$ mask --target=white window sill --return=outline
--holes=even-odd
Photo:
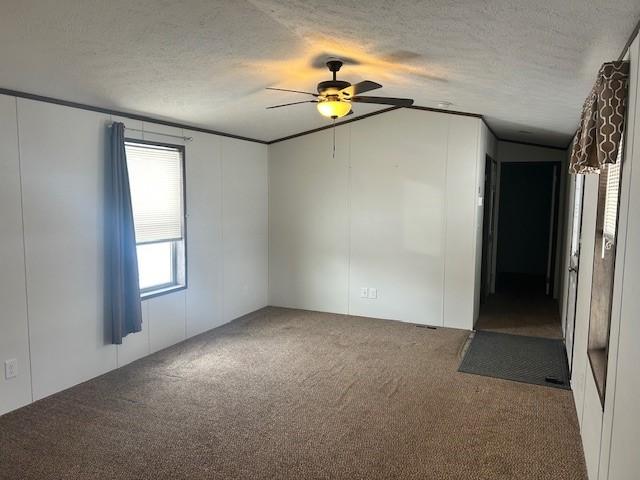
[[[162,288],[155,290],[147,291],[141,294],[141,299],[142,301],[150,299],[156,297],[176,292],[182,290],[184,290],[188,287],[185,285],[174,285]]]

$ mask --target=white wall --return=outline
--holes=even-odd
[[[0,253],[0,298],[3,310],[0,319],[0,360],[18,359],[19,377],[0,381],[0,414],[101,374],[266,305],[267,301],[267,146],[259,144],[126,119],[34,101],[0,95],[0,237],[3,247]],[[143,301],[143,331],[126,337],[120,347],[109,344],[102,315],[103,301],[102,211],[106,132],[111,119],[124,121],[127,127],[194,137],[186,146],[188,289]],[[179,144],[181,140],[129,131],[128,136]]]
[[[222,137],[222,209],[223,221],[222,226],[223,244],[222,254],[223,262],[223,321],[227,322],[245,314],[263,307],[268,304],[268,172],[267,149],[264,145]]]
[[[337,127],[335,159],[332,154],[333,131],[326,130],[270,145],[269,156],[269,271],[270,303],[274,305],[401,320],[418,323],[472,329],[474,319],[477,245],[477,231],[482,224],[477,205],[478,185],[486,149],[491,147],[493,141],[479,118],[403,109],[386,113]],[[378,299],[360,298],[360,287],[377,288]]]
[[[498,141],[483,122],[481,125],[480,142],[479,150],[481,157],[484,151],[484,158],[480,158],[478,166],[477,182],[478,190],[478,198],[483,200],[477,202],[476,207],[477,210],[476,215],[477,220],[476,231],[475,255],[476,259],[474,305],[474,323],[479,315],[482,285],[482,268],[483,228],[485,201],[485,180],[486,156],[490,157],[497,162],[498,148]],[[497,213],[497,204],[493,207]],[[497,243],[497,240],[492,243]]]
[[[577,302],[574,365],[572,384],[580,425],[587,468],[590,480],[636,480],[640,469],[640,458],[638,447],[640,443],[640,348],[638,348],[640,336],[640,226],[640,166],[640,103],[638,97],[640,85],[640,41],[637,37],[630,48],[627,58],[631,63],[626,139],[622,173],[620,208],[613,294],[606,392],[604,406],[600,402],[587,355],[588,327],[590,308],[595,222],[597,201],[598,179],[597,175],[586,175],[582,224],[582,238]],[[567,202],[567,209],[571,209],[571,202]]]
[[[443,235],[444,211],[446,142],[442,141],[448,134],[448,123],[421,111],[396,111],[349,125],[351,130],[350,157],[351,182],[350,189],[350,274],[349,297],[351,314],[372,317],[399,319],[411,322],[441,324],[444,306],[442,291],[445,252]],[[376,287],[378,298],[374,300],[360,298],[360,287]]]
[[[0,331],[0,410],[0,414],[31,401],[31,384],[29,364],[29,348],[25,283],[25,273],[22,226],[20,172],[15,99],[0,95],[0,246]],[[19,376],[9,382],[4,380],[4,362],[8,359],[17,359]]]
[[[609,355],[609,367],[603,441],[603,452],[608,453],[608,458],[601,457],[602,480],[630,480],[637,477],[640,470],[640,456],[637,449],[640,444],[640,350],[639,346],[640,334],[640,214],[640,121],[640,37],[637,37],[630,48],[631,68],[629,124],[630,128],[627,141],[626,176],[623,172],[623,182],[627,179],[629,187],[622,191],[620,221],[625,225],[618,230],[624,238],[624,253],[616,258],[616,280],[621,287],[614,291],[614,311],[614,318],[619,319],[617,330],[612,326],[611,337],[616,341]]]
[[[269,304],[341,313],[348,313],[349,295],[348,289],[350,212],[349,203],[349,150],[350,128],[342,127],[336,129],[336,156],[332,158],[332,131],[326,130],[269,146]]]
[[[105,343],[104,323],[100,321],[103,310],[103,267],[101,259],[103,232],[100,222],[102,206],[102,163],[106,140],[104,115],[25,100],[18,100],[18,119],[26,264],[29,336],[31,348],[32,383],[34,400],[103,373],[117,366],[115,349]]]

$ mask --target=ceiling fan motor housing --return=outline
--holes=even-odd
[[[351,85],[349,82],[337,80],[329,80],[327,81],[323,81],[318,84],[317,89],[319,94],[333,94],[337,95],[339,91]]]
[[[343,64],[343,62],[340,58],[331,57],[327,59],[326,65],[328,69],[332,72],[338,72],[341,68]]]

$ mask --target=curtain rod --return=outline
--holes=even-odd
[[[138,132],[145,134],[145,133],[150,134],[164,136],[168,137],[181,139],[185,141],[192,141],[194,137],[190,137],[170,134],[146,130],[138,129],[127,127],[125,125],[125,130],[133,131]],[[108,128],[111,128],[111,125],[108,125]]]
[[[181,139],[185,141],[189,141],[193,140],[193,137],[191,137],[169,134],[163,133],[144,130],[140,129],[130,128],[125,126],[125,130],[133,131],[138,132],[150,134],[163,136]]]

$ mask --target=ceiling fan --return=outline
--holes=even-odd
[[[320,114],[333,120],[352,113],[352,103],[365,103],[408,107],[413,104],[413,99],[399,98],[363,96],[360,94],[383,87],[379,83],[367,80],[354,84],[341,80],[336,80],[336,75],[344,63],[339,59],[331,58],[325,63],[333,75],[333,79],[321,82],[317,86],[318,93],[267,87],[268,90],[272,90],[305,94],[315,97],[315,99],[266,107],[270,109],[306,103],[315,103]]]

